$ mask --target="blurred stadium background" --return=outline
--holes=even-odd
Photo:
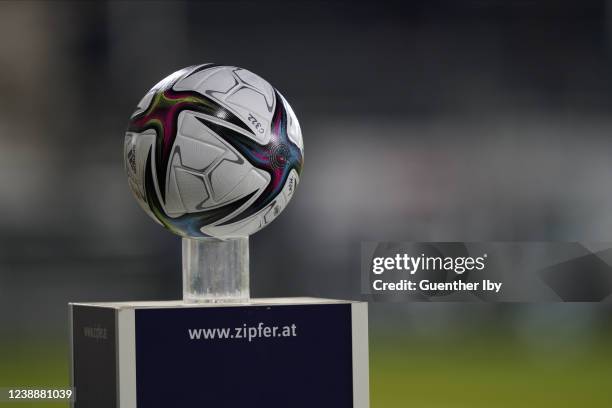
[[[166,74],[193,63],[216,62],[241,66],[262,75],[286,95],[299,116],[305,139],[305,173],[295,198],[281,217],[251,239],[253,296],[290,296],[359,297],[359,243],[363,240],[488,240],[612,241],[612,159],[612,3],[599,1],[447,1],[401,3],[305,2],[0,2],[0,386],[68,384],[66,303],[72,301],[180,298],[180,241],[150,221],[129,193],[122,166],[123,133],[130,113],[144,92]],[[492,305],[476,304],[372,304],[370,308],[372,407],[514,407],[519,406],[610,407],[612,308],[605,304]]]

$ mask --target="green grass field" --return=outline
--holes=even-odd
[[[0,387],[9,387],[30,386],[35,387],[46,386],[54,388],[60,388],[69,385],[69,369],[67,340],[64,342],[56,340],[52,340],[44,343],[20,342],[6,342],[0,343]],[[28,407],[68,407],[68,403],[62,402],[29,402],[5,403],[0,402],[0,408],[9,407],[23,408]]]
[[[480,336],[480,337],[431,340],[397,339],[393,340],[375,339],[371,340],[370,365],[372,407],[422,407],[426,408],[523,407],[612,407],[612,349],[609,341],[600,340],[585,348],[575,349],[565,346],[530,350],[517,340]]]
[[[529,350],[521,341],[482,336],[444,338],[439,340],[372,336],[370,347],[371,403],[372,408],[387,407],[459,408],[488,407],[587,407],[591,408],[612,406],[612,348],[609,338],[589,342],[589,347],[574,348],[565,346]],[[0,386],[47,386],[60,387],[68,384],[67,346],[58,341],[43,345],[23,342],[10,344],[4,343],[0,348]],[[66,407],[67,403],[0,403],[0,407]]]

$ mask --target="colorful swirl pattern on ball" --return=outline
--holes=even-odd
[[[251,199],[256,192],[220,207],[200,212],[186,214],[173,218],[168,216],[164,211],[154,185],[154,171],[160,187],[161,199],[165,200],[166,171],[176,136],[178,116],[184,110],[194,111],[219,118],[251,133],[250,128],[234,114],[213,100],[195,91],[174,91],[172,87],[176,81],[164,88],[157,90],[148,108],[131,119],[128,131],[140,133],[153,128],[157,134],[155,170],[152,165],[151,151],[147,160],[145,179],[145,188],[149,207],[161,223],[176,234],[192,237],[203,237],[208,235],[201,232],[201,228],[227,217]],[[282,190],[292,169],[300,175],[303,163],[303,156],[299,147],[289,139],[287,132],[287,113],[280,96],[275,90],[276,106],[271,125],[271,136],[267,145],[260,145],[252,139],[227,127],[200,117],[195,117],[231,145],[247,160],[254,166],[270,173],[270,181],[262,193],[244,210],[219,225],[228,225],[242,220],[273,204],[276,197]]]

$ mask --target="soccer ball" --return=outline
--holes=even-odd
[[[269,224],[285,208],[295,191],[303,165],[303,143],[299,123],[292,109],[284,97],[267,82],[252,72],[238,67],[206,64],[184,68],[170,75],[153,87],[140,101],[130,120],[124,143],[124,161],[130,187],[142,208],[156,221],[176,234],[186,237],[216,237],[221,238],[247,236]]]

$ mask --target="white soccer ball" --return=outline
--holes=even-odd
[[[284,209],[291,198],[299,181],[303,163],[303,143],[299,123],[292,109],[284,97],[267,82],[252,72],[238,67],[204,64],[183,69],[171,74],[156,85],[143,97],[131,118],[125,138],[124,159],[130,187],[142,207],[151,217],[176,234],[188,237],[232,237],[252,234],[270,223]]]

